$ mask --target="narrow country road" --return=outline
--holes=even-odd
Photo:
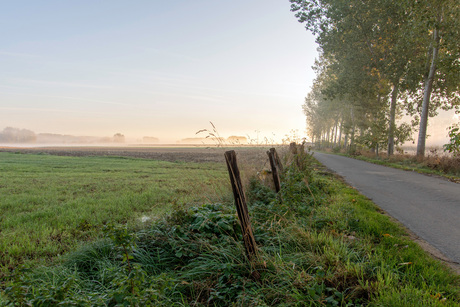
[[[390,215],[395,218],[417,235],[436,248],[453,261],[460,264],[460,185],[449,181],[412,172],[399,170],[341,156],[314,152],[314,157],[328,168],[344,178],[346,182],[358,190]]]

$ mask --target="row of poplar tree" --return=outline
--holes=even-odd
[[[372,149],[387,148],[389,155],[394,154],[395,146],[409,140],[414,130],[418,129],[417,156],[424,156],[428,117],[435,116],[440,109],[458,109],[460,101],[460,3],[456,0],[290,0],[292,9],[301,23],[315,35],[319,48],[320,55],[315,64],[316,78],[303,107],[307,118],[309,133],[314,141],[325,141],[339,145],[361,143]],[[411,123],[399,123],[398,118],[403,114],[411,115]]]

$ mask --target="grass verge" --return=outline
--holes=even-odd
[[[338,153],[337,154],[361,160],[372,163],[391,167],[408,171],[414,171],[423,174],[441,176],[453,182],[460,183],[460,157],[452,157],[434,154],[432,155],[428,155],[422,159],[420,159],[413,155],[397,154],[389,157],[385,155],[377,157],[371,153],[362,153],[353,155]]]
[[[140,230],[132,231],[124,225],[106,225],[104,232],[106,237],[64,256],[59,264],[30,270],[19,269],[11,277],[2,294],[2,305],[39,305],[120,306],[356,306],[364,305],[379,306],[458,306],[460,299],[459,277],[448,270],[444,265],[428,256],[418,245],[412,242],[402,228],[383,215],[373,203],[332,176],[314,172],[314,159],[307,155],[300,171],[294,164],[287,168],[283,178],[282,191],[277,194],[257,180],[252,180],[248,186],[249,208],[260,257],[251,263],[244,256],[241,233],[232,202],[211,203],[190,207],[176,206],[171,214]]]

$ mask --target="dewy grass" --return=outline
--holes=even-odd
[[[259,251],[259,259],[250,263],[246,260],[242,242],[242,236],[233,204],[229,202],[206,204],[193,207],[177,207],[168,215],[147,226],[132,232],[122,226],[108,227],[106,238],[81,247],[77,250],[64,256],[59,263],[27,272],[18,270],[12,276],[0,298],[2,304],[56,305],[61,304],[88,306],[321,306],[458,306],[460,302],[459,277],[448,270],[444,265],[428,256],[419,246],[409,240],[403,229],[381,213],[374,204],[330,175],[319,175],[312,170],[313,159],[306,155],[303,165],[308,167],[300,170],[293,164],[284,174],[282,190],[278,195],[257,180],[252,180],[248,188],[249,210]],[[109,239],[121,233],[117,240]]]
[[[224,165],[213,163],[175,163],[159,161],[116,157],[63,157],[44,155],[32,155],[0,153],[0,266],[3,273],[14,268],[20,263],[40,259],[49,259],[74,247],[78,242],[92,240],[100,235],[101,226],[108,222],[136,224],[141,220],[154,219],[163,213],[168,212],[173,204],[194,203],[220,198],[226,185],[227,176]]]

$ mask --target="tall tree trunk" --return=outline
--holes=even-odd
[[[342,131],[343,123],[343,119],[342,117],[340,124],[340,130],[338,140],[338,145],[340,149],[341,147],[341,143]]]
[[[432,87],[436,71],[436,64],[438,56],[440,38],[438,29],[435,29],[433,34],[434,38],[434,42],[432,52],[432,56],[430,68],[428,75],[425,80],[424,93],[422,105],[422,109],[420,123],[418,138],[417,149],[417,157],[422,158],[425,154],[426,134],[430,100],[432,91]]]
[[[355,138],[355,130],[356,128],[354,124],[353,123],[350,139],[350,150],[354,149],[352,148],[354,144]]]
[[[394,154],[394,136],[396,124],[395,125],[396,115],[396,107],[399,89],[399,79],[393,86],[393,90],[391,95],[390,112],[390,122],[388,136],[388,156],[390,156]]]
[[[320,140],[320,148],[324,148],[324,133],[325,132],[321,131]]]
[[[334,139],[333,142],[335,148],[337,144],[337,140],[338,126],[338,116],[335,121],[334,135]]]
[[[354,112],[353,106],[352,106],[350,111],[352,126],[350,138],[350,149],[351,151],[354,144],[355,132],[356,125],[355,127]]]
[[[335,126],[332,126],[330,138],[330,143],[332,147],[334,140],[335,129]]]

